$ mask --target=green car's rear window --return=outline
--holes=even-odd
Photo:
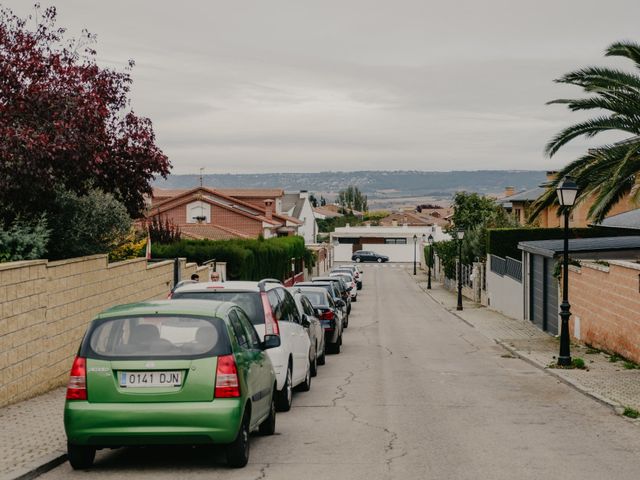
[[[223,301],[235,303],[247,314],[253,325],[264,324],[265,322],[263,309],[259,293],[253,292],[214,291],[198,292],[175,292],[171,299],[186,299],[209,300]]]
[[[222,355],[230,353],[230,346],[227,332],[223,320],[216,318],[167,315],[146,315],[139,316],[110,318],[96,321],[88,333],[83,343],[84,354],[89,357],[115,359],[158,358],[197,358]]]

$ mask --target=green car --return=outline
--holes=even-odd
[[[64,421],[68,442],[68,458],[73,469],[85,469],[92,465],[97,449],[127,446],[195,444],[222,444],[226,446],[227,461],[231,467],[245,467],[249,457],[249,433],[255,429],[268,436],[275,432],[275,373],[265,350],[280,346],[280,337],[271,334],[261,341],[243,310],[233,303],[191,300],[173,300],[141,303],[114,307],[100,314],[91,322],[72,367],[66,395]]]

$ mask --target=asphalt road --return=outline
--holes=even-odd
[[[640,426],[615,415],[612,411],[520,360],[504,356],[506,352],[435,303],[417,287],[406,270],[389,265],[365,266],[365,285],[354,308],[341,355],[330,356],[313,381],[311,392],[295,394],[292,411],[277,416],[277,436],[252,438],[250,464],[243,470],[229,470],[221,453],[209,448],[166,448],[126,449],[99,452],[94,469],[87,472],[73,472],[67,463],[40,477],[44,479],[92,478],[163,479],[366,479],[510,479],[640,479]]]

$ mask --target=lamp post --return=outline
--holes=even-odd
[[[431,267],[433,255],[433,247],[434,239],[431,233],[428,237],[429,251],[429,257],[427,261],[428,267],[428,280],[427,289],[431,289]]]
[[[462,311],[463,310],[462,297],[462,263],[461,259],[462,251],[462,242],[464,235],[464,229],[458,228],[456,231],[456,236],[458,243],[458,285],[457,310]]]
[[[413,275],[415,275],[417,274],[416,263],[416,254],[417,238],[418,240],[417,234],[413,234],[414,251],[413,270]]]
[[[568,262],[569,220],[569,211],[575,202],[578,190],[578,186],[572,177],[566,176],[557,187],[557,192],[559,203],[564,212],[564,237],[563,260],[563,266],[562,270],[563,274],[563,298],[560,307],[561,326],[560,341],[560,350],[557,364],[560,366],[569,366],[572,362],[570,351],[569,324],[570,312],[570,305],[568,299]]]

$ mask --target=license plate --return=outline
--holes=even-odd
[[[124,388],[131,387],[156,387],[181,386],[182,382],[182,371],[145,371],[143,372],[120,372],[120,386]]]

